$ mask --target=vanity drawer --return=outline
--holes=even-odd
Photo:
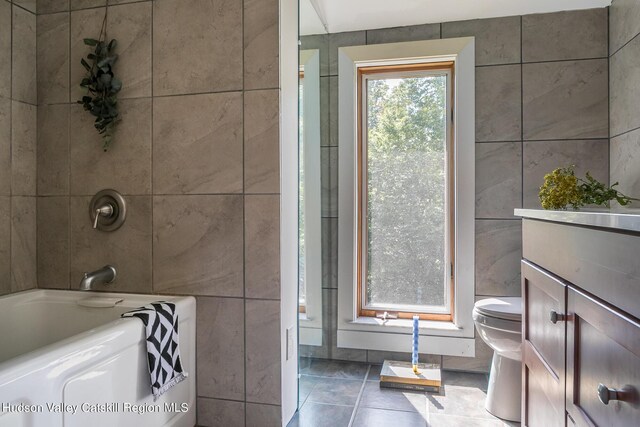
[[[541,426],[548,427],[564,425],[565,413],[565,366],[566,324],[564,319],[567,285],[540,267],[526,261],[522,261],[523,331],[523,423],[530,427]]]
[[[567,392],[566,401],[567,411],[577,426],[640,426],[640,326],[638,321],[604,304],[595,298],[570,286],[568,293],[567,306],[568,321],[567,326]],[[606,388],[613,390],[621,390],[617,396],[610,395],[606,405],[608,393]]]

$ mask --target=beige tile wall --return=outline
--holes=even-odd
[[[610,8],[609,51],[610,57],[610,80],[609,84],[610,96],[610,130],[611,182],[619,182],[619,190],[628,195],[640,199],[640,104],[638,100],[640,96],[640,2],[633,0],[614,0]],[[638,209],[640,204],[636,202],[630,206]]]
[[[89,115],[75,101],[83,94],[78,84],[84,73],[79,60],[89,52],[82,42],[83,37],[96,37],[103,19],[105,0],[44,0],[38,1],[38,181],[19,180],[25,192],[37,183],[38,283],[40,287],[77,289],[82,272],[110,263],[118,269],[119,278],[109,289],[114,291],[197,296],[198,425],[244,425],[244,421],[264,417],[280,419],[279,129],[278,0],[109,0],[107,36],[118,39],[116,74],[124,81],[119,103],[122,116],[110,151],[104,152]],[[125,225],[113,233],[92,230],[87,207],[91,196],[103,188],[113,188],[124,194],[129,210]],[[15,234],[22,235],[27,224],[15,223]],[[0,203],[0,218],[11,215]],[[31,166],[24,159],[17,174]],[[29,209],[24,202],[13,209]],[[5,118],[0,103],[0,124]],[[28,251],[29,246],[19,247],[15,251]],[[0,28],[0,46],[5,42]],[[0,275],[6,268],[0,263]]]
[[[336,345],[336,316],[338,255],[337,251],[338,225],[338,110],[337,49],[341,46],[472,36],[476,37],[476,266],[475,282],[476,297],[520,295],[521,228],[519,219],[513,216],[513,209],[521,207],[539,208],[537,193],[545,173],[559,166],[575,164],[578,172],[591,171],[595,178],[608,181],[608,105],[607,8],[581,11],[487,19],[303,37],[302,49],[320,49],[321,75],[322,123],[328,123],[329,129],[322,129],[321,140],[323,292],[323,347],[302,347],[302,354],[323,358],[380,361],[376,351],[339,349]],[[492,353],[482,340],[476,338],[476,358],[443,357],[443,367],[453,369],[487,371]],[[625,144],[625,150],[640,146],[640,138]]]
[[[36,76],[36,20],[34,0],[0,0],[0,295],[36,287],[36,170],[37,87]]]

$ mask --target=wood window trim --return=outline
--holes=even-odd
[[[374,310],[364,308],[363,277],[364,258],[363,235],[366,225],[366,220],[364,216],[364,199],[366,195],[363,191],[365,184],[363,161],[364,157],[363,123],[364,119],[363,108],[363,76],[393,72],[413,71],[446,70],[450,73],[450,119],[449,132],[447,144],[448,148],[447,192],[449,211],[449,225],[448,232],[450,269],[449,280],[449,313],[444,314],[436,313],[420,313],[386,310],[398,318],[403,319],[412,319],[414,315],[418,315],[420,320],[441,321],[451,322],[454,318],[455,298],[455,199],[455,143],[453,122],[454,116],[455,64],[454,61],[434,62],[357,67],[356,102],[357,119],[356,166],[357,185],[356,204],[357,209],[356,222],[356,310],[358,317],[375,317],[384,310]]]

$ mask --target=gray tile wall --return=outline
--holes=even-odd
[[[475,282],[476,297],[520,295],[521,226],[519,219],[513,216],[513,209],[521,207],[539,208],[537,193],[545,173],[559,166],[575,164],[579,172],[589,170],[599,179],[608,181],[608,86],[607,9],[589,10],[454,22],[303,37],[302,49],[320,49],[321,75],[322,127],[322,249],[324,326],[322,347],[302,346],[302,355],[334,359],[381,361],[385,354],[373,351],[341,349],[336,346],[337,265],[338,261],[337,245],[338,133],[338,103],[337,48],[343,46],[470,36],[476,36],[476,268]],[[444,368],[466,370],[488,371],[492,352],[478,337],[475,358],[431,356],[433,360],[442,361]],[[640,136],[636,136],[626,147],[640,147]],[[640,54],[629,58],[636,61]]]
[[[619,182],[618,189],[627,195],[640,198],[640,101],[640,32],[640,2],[633,0],[614,0],[610,8],[609,49],[610,57],[610,79],[609,83],[610,97],[610,158],[611,182]],[[639,207],[638,203],[634,203],[631,207]]]
[[[109,0],[108,35],[118,40],[116,73],[125,84],[118,100],[123,115],[110,150],[104,153],[90,117],[75,101],[83,94],[77,85],[84,72],[78,61],[89,52],[82,42],[83,37],[96,37],[104,15],[106,0],[39,0],[38,7],[37,64],[39,83],[14,82],[14,91],[30,102],[38,95],[37,154],[27,157],[32,127],[17,126],[13,146],[24,147],[12,174],[21,202],[12,204],[15,213],[34,211],[13,224],[12,250],[22,259],[32,250],[35,264],[35,224],[38,223],[37,258],[39,288],[76,288],[82,273],[110,262],[119,270],[119,278],[109,290],[155,294],[193,295],[197,297],[197,361],[198,425],[259,425],[261,418],[280,425],[279,117],[278,0]],[[114,188],[123,194],[130,208],[124,227],[110,234],[92,230],[87,210],[90,197],[102,188]],[[0,123],[30,114],[29,105],[17,102],[13,109],[0,102]],[[0,237],[0,273],[3,286],[10,269],[4,265],[4,239]],[[9,3],[0,0],[0,22],[11,22]],[[6,203],[0,203],[0,226],[4,227],[12,211]],[[7,163],[5,156],[5,127],[0,125],[0,162]],[[34,29],[36,16],[20,8],[14,24],[32,16]],[[5,55],[5,31],[6,25],[0,24],[0,55]],[[4,97],[11,84],[0,79],[0,96]],[[38,178],[27,179],[27,172],[37,164]],[[13,75],[29,77],[23,69]],[[22,23],[17,32],[32,28]],[[19,268],[21,282],[28,280]],[[0,195],[11,194],[8,186]]]
[[[36,254],[37,250],[36,231],[36,138],[37,108],[36,57],[36,20],[34,0],[0,0],[0,295],[36,287]]]

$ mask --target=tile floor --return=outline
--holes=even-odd
[[[506,423],[494,417],[484,409],[484,400],[486,395],[487,375],[449,371],[443,371],[443,380],[444,386],[439,394],[424,393],[396,390],[380,389],[379,384],[380,365],[352,362],[329,361],[320,359],[301,359],[300,364],[300,410],[289,424],[289,427],[422,427],[490,427],[519,426],[519,423]]]

